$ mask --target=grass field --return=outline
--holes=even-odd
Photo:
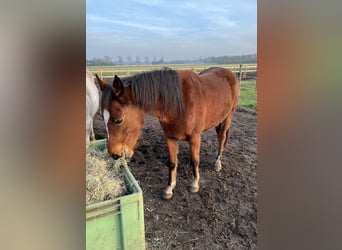
[[[257,97],[256,80],[250,80],[246,81],[241,81],[240,93],[239,106],[240,107],[248,109],[255,111],[257,111]]]

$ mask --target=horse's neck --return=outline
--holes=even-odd
[[[170,123],[172,120],[171,116],[165,113],[167,112],[163,113],[160,109],[160,107],[158,107],[154,110],[146,110],[141,107],[140,107],[144,114],[144,116],[148,115],[156,118],[161,122],[166,123]]]
[[[161,122],[165,123],[169,123],[171,120],[170,116],[162,113],[160,110],[156,110],[154,111],[145,113],[151,116],[155,117]]]

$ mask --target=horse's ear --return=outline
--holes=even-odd
[[[96,79],[97,79],[101,89],[101,92],[108,84],[106,82],[99,78],[99,77],[96,73],[95,75]]]
[[[112,91],[113,89],[114,94],[118,97],[119,97],[123,94],[124,90],[124,87],[122,82],[120,78],[116,75],[115,76],[113,82]]]

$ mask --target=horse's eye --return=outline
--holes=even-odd
[[[117,124],[121,124],[123,121],[122,117],[121,119],[114,120],[114,123]]]
[[[122,118],[118,119],[111,118],[111,121],[116,124],[118,125],[122,123],[123,121],[123,119]]]

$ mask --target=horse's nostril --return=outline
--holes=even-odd
[[[112,158],[115,160],[119,159],[121,157],[119,155],[113,154],[112,153]]]

